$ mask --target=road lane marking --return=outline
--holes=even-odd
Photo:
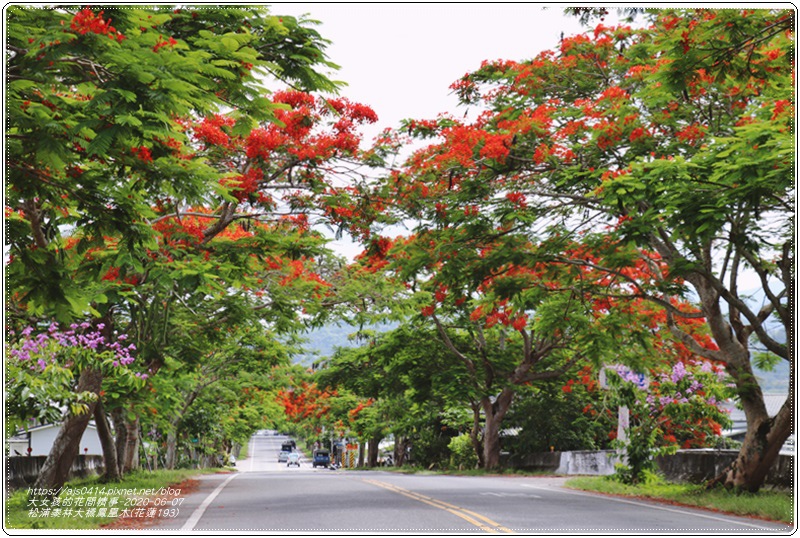
[[[484,496],[507,497],[522,498],[526,498],[541,499],[542,497],[538,495],[525,493],[520,493],[498,492],[482,492],[481,495]]]
[[[664,507],[652,504],[633,501],[619,498],[607,495],[597,494],[568,490],[559,488],[557,489],[539,486],[535,486],[521,483],[521,487],[551,491],[596,498],[601,498],[620,503],[629,504],[642,507],[685,515],[698,517],[717,521],[721,521],[729,524],[746,526],[767,531],[775,531],[776,529],[759,525],[744,522],[728,518],[720,517],[682,510]],[[703,510],[699,506],[697,510]]]
[[[181,530],[193,530],[205,512],[208,507],[228,483],[238,476],[238,474],[232,474],[210,494],[192,514],[185,524],[182,526]]]
[[[368,479],[363,479],[364,482],[389,490],[415,500],[448,512],[469,522],[484,531],[490,533],[513,533],[515,532],[490,519],[482,515],[461,507],[456,506],[446,502],[411,491],[389,483]]]

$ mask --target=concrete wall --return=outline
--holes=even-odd
[[[11,489],[26,488],[33,485],[46,459],[46,456],[16,456],[6,458],[7,478],[7,487]],[[103,456],[89,456],[79,455],[75,460],[70,471],[70,478],[83,478],[92,475],[100,475],[104,470]]]
[[[502,460],[502,464],[507,467],[535,471],[541,471],[564,475],[613,475],[615,464],[621,460],[615,450],[597,451],[546,452],[521,455],[506,455]],[[662,474],[668,479],[675,482],[701,483],[716,476],[736,458],[738,450],[679,450],[675,455],[656,457],[656,462]],[[783,488],[792,488],[794,455],[781,454],[765,480],[767,485]]]
[[[521,456],[511,455],[502,463],[507,467],[535,471],[542,471],[568,475],[606,475],[614,473],[614,465],[619,461],[616,451],[607,450],[605,451],[580,451],[558,452],[547,452],[527,454]]]
[[[735,460],[738,454],[738,450],[679,450],[675,455],[656,457],[656,462],[663,474],[669,479],[676,482],[702,483],[718,475]],[[793,468],[794,456],[782,453],[767,475],[766,484],[782,488],[793,488]]]

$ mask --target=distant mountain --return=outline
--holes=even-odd
[[[766,371],[755,368],[755,373],[764,394],[786,394],[789,389],[789,364],[785,361],[781,361],[770,371]]]
[[[360,347],[363,343],[354,338],[358,331],[358,327],[341,324],[330,324],[308,332],[303,336],[307,341],[304,346],[308,352],[295,356],[294,363],[299,364],[310,365],[318,359],[332,356],[338,348]],[[379,333],[394,329],[397,325],[379,325],[365,328]]]

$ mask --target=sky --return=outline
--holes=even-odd
[[[448,111],[463,115],[448,87],[466,73],[477,69],[483,60],[521,60],[534,58],[539,52],[557,47],[561,33],[571,35],[584,31],[576,18],[563,15],[564,6],[547,7],[543,4],[507,3],[413,3],[278,3],[270,3],[272,14],[298,16],[305,13],[322,24],[315,27],[321,35],[332,42],[327,51],[330,60],[342,67],[332,78],[346,82],[348,86],[341,92],[344,97],[371,106],[379,116],[378,124],[365,133],[367,143],[386,127],[395,127],[405,118],[434,118],[440,113]]]

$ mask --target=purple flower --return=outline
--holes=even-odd
[[[687,372],[683,363],[678,361],[674,366],[672,371],[671,380],[675,383],[677,383],[681,380],[686,376]]]

